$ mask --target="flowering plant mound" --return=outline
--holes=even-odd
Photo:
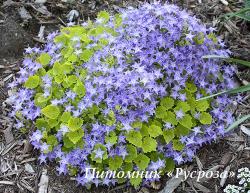
[[[250,172],[249,168],[245,167],[246,168],[242,168],[238,169],[238,171],[237,178],[239,182],[239,186],[235,185],[228,184],[224,190],[225,193],[250,193]]]
[[[55,160],[58,164],[57,171],[61,174],[69,174],[75,176],[79,184],[88,186],[93,183],[110,185],[115,183],[123,182],[127,179],[111,179],[85,178],[86,167],[96,168],[100,171],[113,170],[113,171],[160,170],[164,172],[173,170],[175,164],[180,164],[191,160],[199,148],[204,144],[211,142],[224,134],[224,130],[233,120],[230,104],[233,99],[223,95],[213,99],[197,101],[200,97],[226,89],[234,87],[232,79],[235,69],[231,66],[222,66],[216,60],[202,59],[202,56],[215,54],[227,57],[230,51],[224,49],[224,43],[213,34],[214,28],[207,28],[194,17],[174,5],[144,4],[140,9],[129,8],[112,17],[105,11],[100,12],[95,22],[87,22],[80,26],[65,27],[60,31],[48,35],[46,45],[42,48],[27,48],[25,58],[19,72],[19,77],[9,85],[13,92],[7,101],[14,107],[11,115],[15,117],[17,121],[16,127],[24,130],[36,126],[30,137],[31,144],[42,153],[39,157],[40,163]],[[155,180],[151,179],[144,180],[139,177],[130,179],[130,183],[135,186]]]

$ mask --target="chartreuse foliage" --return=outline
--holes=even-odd
[[[19,121],[18,128],[31,128],[31,123],[35,125],[36,131],[32,133],[30,139],[32,144],[42,152],[39,158],[41,163],[54,159],[58,164],[57,171],[61,174],[69,174],[75,177],[79,184],[89,186],[94,183],[110,184],[106,180],[85,179],[85,169],[89,167],[95,168],[100,172],[109,170],[130,172],[137,171],[162,171],[162,175],[173,170],[176,163],[180,164],[192,159],[197,149],[203,144],[216,138],[218,129],[223,135],[223,130],[217,128],[226,126],[225,120],[230,121],[231,115],[227,108],[226,104],[232,102],[227,98],[218,100],[209,98],[202,100],[197,100],[197,96],[203,97],[218,89],[224,89],[229,84],[231,75],[224,75],[218,64],[210,62],[206,63],[200,56],[213,53],[219,48],[218,41],[212,30],[208,30],[185,12],[174,6],[147,5],[137,11],[132,9],[126,13],[111,15],[105,11],[100,12],[95,22],[89,21],[80,26],[65,27],[58,33],[50,35],[44,49],[36,49],[28,50],[24,66],[19,72],[21,76],[17,81],[21,88],[9,99],[12,103],[14,115]],[[131,185],[137,187],[142,183],[143,177],[129,178]],[[125,183],[128,179],[120,178],[115,180],[119,183]],[[148,24],[144,22],[145,18],[152,18]],[[219,50],[218,53],[226,54],[225,50]],[[141,19],[133,18],[133,14]],[[231,68],[224,71],[232,71]],[[166,20],[164,14],[168,16]]]
[[[85,95],[86,91],[84,81],[87,75],[87,69],[79,68],[82,63],[89,61],[93,54],[108,43],[107,39],[101,38],[95,47],[88,48],[88,45],[94,41],[90,40],[92,36],[97,36],[106,33],[115,34],[115,31],[111,28],[103,26],[109,19],[109,14],[103,10],[98,17],[104,21],[98,25],[90,22],[84,27],[80,26],[66,27],[61,30],[61,34],[54,38],[54,43],[62,46],[61,52],[62,60],[54,62],[53,66],[49,66],[52,58],[49,53],[43,52],[35,55],[31,55],[38,63],[42,65],[40,69],[33,75],[28,78],[24,84],[24,87],[30,89],[35,89],[35,105],[41,108],[42,116],[36,120],[36,126],[43,129],[43,141],[49,145],[49,149],[52,150],[58,143],[57,139],[54,135],[55,132],[59,130],[61,126],[66,126],[69,130],[63,137],[63,148],[66,152],[75,148],[82,147],[84,143],[82,139],[84,135],[83,122],[93,121],[99,114],[99,106],[94,106],[83,112],[84,116],[77,118],[73,116],[71,112],[66,112],[64,108],[51,104],[53,100],[59,100],[64,96],[66,92],[71,92],[75,93],[75,96],[68,100],[68,105],[76,106]],[[111,111],[108,117],[102,117],[102,121],[109,125],[113,125],[115,121],[114,115]],[[42,80],[45,77],[51,81],[48,96],[44,96],[43,90],[46,85]],[[114,132],[105,138],[107,141],[115,144],[117,139],[117,138]],[[80,47],[83,52],[75,53],[75,45],[78,39],[80,40]],[[121,24],[120,18],[117,14],[116,20],[117,22],[116,27]],[[102,162],[99,159],[95,160],[94,161]]]
[[[52,150],[59,142],[53,134],[63,126],[67,126],[68,130],[63,136],[63,145],[62,149],[67,152],[76,148],[84,148],[84,143],[83,138],[86,132],[83,128],[83,124],[95,123],[96,119],[109,126],[117,125],[115,114],[112,110],[106,115],[101,113],[102,106],[93,106],[84,111],[81,117],[74,117],[71,112],[68,112],[56,105],[51,104],[52,100],[59,99],[67,92],[71,91],[75,93],[74,97],[68,99],[68,105],[76,106],[87,91],[84,84],[85,79],[88,73],[86,68],[77,68],[84,62],[89,61],[93,54],[108,43],[105,39],[101,39],[93,48],[87,48],[91,41],[90,36],[97,36],[105,32],[115,35],[115,32],[110,28],[105,27],[102,23],[99,26],[90,22],[87,26],[83,27],[77,26],[63,28],[61,34],[55,37],[54,41],[64,45],[61,50],[62,60],[54,63],[53,67],[49,66],[51,59],[50,55],[46,53],[41,53],[36,59],[42,66],[36,74],[29,77],[25,83],[25,87],[31,89],[36,89],[36,94],[35,101],[36,105],[42,108],[41,112],[42,116],[36,120],[36,124],[37,128],[43,128],[43,141],[49,145],[49,150]],[[123,168],[133,171],[133,166],[137,166],[139,170],[146,170],[151,161],[156,161],[164,158],[166,165],[165,172],[173,170],[174,166],[174,161],[169,158],[165,158],[161,153],[157,154],[157,148],[159,141],[164,144],[172,144],[174,150],[180,152],[184,149],[185,145],[181,143],[180,138],[188,135],[193,127],[200,125],[208,125],[212,123],[212,118],[209,112],[210,104],[208,100],[196,101],[195,96],[199,89],[191,82],[186,82],[186,89],[181,91],[187,95],[187,101],[181,101],[168,96],[161,98],[155,111],[155,115],[150,118],[148,122],[136,121],[131,125],[133,129],[126,133],[126,139],[127,143],[126,148],[127,154],[124,159],[120,156],[109,157],[105,146],[101,144],[96,144],[89,158],[93,166],[102,169],[107,167],[111,170],[118,171]],[[120,131],[119,126],[113,131],[109,132],[105,137],[105,143],[116,145]],[[45,97],[41,92],[44,86],[41,80],[47,75],[52,81],[49,96]],[[80,40],[83,51],[77,55],[74,51],[75,41],[71,41],[76,37]],[[109,22],[109,15],[107,12],[100,12],[99,17],[103,19],[103,23]],[[140,185],[142,179],[139,177],[130,179],[131,184],[135,186]],[[116,62],[113,56],[106,58],[108,64],[111,66]],[[116,19],[116,26],[121,25],[121,19],[117,14]],[[183,112],[183,117],[177,118],[175,113],[179,111]],[[103,154],[99,158],[94,150],[100,150]],[[170,129],[165,128],[165,123],[173,125]],[[200,112],[200,116],[198,119],[193,116]],[[120,110],[119,105],[115,109]]]

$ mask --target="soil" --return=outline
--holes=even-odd
[[[73,3],[68,3],[58,0],[49,0],[44,4],[45,8],[31,0],[0,0],[0,105],[0,193],[14,193],[18,192],[22,193],[37,192],[42,173],[45,168],[48,172],[49,184],[48,192],[51,193],[118,192],[138,192],[142,193],[157,192],[163,189],[169,179],[166,175],[159,183],[152,184],[152,187],[146,187],[135,190],[134,188],[122,185],[115,187],[99,187],[88,190],[82,187],[77,187],[75,182],[67,176],[57,176],[54,164],[44,165],[40,165],[37,161],[37,152],[33,151],[27,140],[27,135],[24,135],[13,128],[13,121],[6,116],[10,110],[4,102],[8,94],[7,84],[12,81],[19,66],[22,60],[24,48],[30,46],[42,46],[43,41],[37,38],[41,26],[45,26],[45,35],[52,31],[59,29],[67,23],[67,15],[73,8],[81,14],[74,22],[79,23],[89,18],[93,19],[99,11],[104,9],[115,13],[119,7],[125,8],[129,6],[135,7],[144,2],[136,0],[99,0],[67,1]],[[219,17],[224,14],[239,10],[244,6],[242,0],[228,0],[228,5],[223,4],[221,0],[174,0],[169,2],[175,3],[194,14],[209,26],[216,26],[218,30],[217,33],[223,38],[234,57],[250,61],[250,24],[240,19],[235,18],[228,20]],[[192,171],[201,170],[207,170],[217,167],[218,171],[222,172],[230,167],[230,171],[236,172],[239,167],[245,166],[250,167],[250,137],[244,134],[238,129],[232,135],[205,147],[200,150],[193,162],[181,167],[193,167]],[[224,188],[228,183],[235,184],[236,182],[235,175],[228,178],[221,188],[221,179],[217,178],[206,179],[199,182],[191,178],[181,183],[175,191],[179,193],[214,192],[222,193]],[[250,112],[250,93],[246,93],[242,102],[238,104],[234,114],[238,116],[246,114]],[[246,84],[250,82],[250,70],[240,66],[237,78],[240,84]],[[25,18],[19,14],[21,8],[23,8],[29,13],[30,17]],[[245,123],[245,127],[249,127],[250,123]]]

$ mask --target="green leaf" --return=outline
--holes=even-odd
[[[170,158],[166,158],[165,161],[166,165],[165,163],[167,172],[172,172],[175,168],[175,164],[174,160]]]
[[[68,167],[70,177],[71,176],[76,176],[78,172],[78,169],[77,168],[70,165]]]
[[[115,26],[116,28],[121,26],[122,24],[122,18],[121,14],[115,14]]]
[[[71,113],[69,112],[64,112],[61,117],[60,120],[60,121],[64,123],[68,123],[68,122],[71,117]]]
[[[61,33],[61,34],[55,37],[54,40],[55,43],[59,43],[59,42],[64,44],[65,46],[67,44],[68,40],[68,39],[65,33]]]
[[[62,146],[68,149],[73,148],[71,147],[75,147],[75,144],[71,141],[67,135],[67,134],[63,136],[63,145],[65,146]]]
[[[46,140],[48,145],[52,145],[50,146],[55,147],[58,143],[57,138],[53,135],[49,135],[51,136],[48,136]]]
[[[177,118],[176,120],[176,115],[172,112],[171,111],[167,111],[164,115],[164,118],[161,119],[165,122],[168,122],[172,124],[173,125],[177,125],[178,123]]]
[[[109,41],[108,40],[104,38],[100,38],[99,40],[99,44],[102,45],[100,47],[108,45]]]
[[[128,172],[128,171],[132,171],[133,169],[133,163],[131,162],[126,162],[128,163],[124,163],[123,166],[123,171]],[[126,160],[125,159],[125,161],[126,161]]]
[[[74,68],[73,64],[69,62],[67,62],[63,64],[62,67],[64,71],[65,75],[66,74],[72,73],[71,72]],[[73,60],[72,58],[71,60]]]
[[[83,120],[79,118],[75,117],[70,117],[69,121],[68,122],[68,127],[70,131],[74,131],[78,130],[82,127],[83,123]]]
[[[250,67],[250,62],[248,61],[238,59],[234,58],[228,58],[227,61],[230,62],[243,65],[249,67]],[[250,14],[250,10],[249,8],[249,12]]]
[[[196,101],[195,108],[199,111],[206,111],[209,107],[210,106],[208,101],[206,100],[202,100],[200,101]]]
[[[132,162],[137,156],[137,148],[134,146],[130,144],[126,146],[126,147],[128,154],[125,158],[125,161],[128,162]]]
[[[165,140],[166,144],[168,144],[173,140],[175,136],[174,131],[173,129],[168,129],[170,130],[164,130],[163,132],[163,136]]]
[[[76,62],[77,62],[78,58],[76,54],[72,54],[68,57],[68,61],[73,63]],[[65,72],[69,73],[70,71],[70,66],[66,67],[68,66],[63,65],[64,67],[64,72]]]
[[[105,138],[105,142],[108,143],[115,144],[117,142],[117,138],[119,137],[117,137],[115,132],[113,131],[109,132],[109,133]]]
[[[45,98],[43,94],[44,93],[38,93],[36,94],[34,99],[36,99],[34,101],[35,105],[41,108],[45,107],[47,103],[47,102],[49,99],[50,98]]]
[[[162,159],[162,161],[165,157],[163,153],[159,153],[158,151],[153,151],[155,152],[151,152],[149,155],[148,153],[150,160],[155,162],[159,160],[160,159]]]
[[[82,79],[85,79],[87,77],[88,73],[86,69],[82,69],[78,71],[80,72],[79,75],[80,73],[79,77]]]
[[[82,140],[83,135],[84,137],[84,132],[81,128],[75,131],[71,131],[66,134],[71,142],[75,144],[76,144],[81,140]]]
[[[174,105],[174,100],[172,98],[168,97],[164,97],[160,102],[160,106],[161,104],[164,108],[165,107],[166,110],[171,109]]]
[[[153,124],[151,125],[150,125],[148,129],[150,137],[151,136],[152,137],[156,137],[162,134],[162,130],[161,127]]]
[[[164,116],[167,110],[167,108],[165,108],[165,107],[161,105],[162,106],[158,106],[155,111],[155,114],[157,118],[164,118]]]
[[[97,162],[98,163],[102,163],[102,161],[107,159],[108,157],[107,150],[105,146],[101,144],[96,144],[94,148],[94,150],[96,150],[100,148],[103,152],[104,150],[104,153],[102,159],[100,158],[95,158],[95,154],[96,153],[92,152],[91,157],[92,160]]]
[[[215,34],[213,33],[209,33],[207,36],[208,38],[212,40],[215,44],[218,43],[218,39],[217,39]]]
[[[71,75],[67,77],[65,81],[67,82],[68,86],[69,87],[70,87],[77,82],[78,79],[77,76],[73,75]]]
[[[110,158],[109,159],[109,169],[113,171],[115,171],[122,166],[123,161],[122,157],[120,157],[116,155],[116,157],[115,155],[113,159],[112,157]]]
[[[141,185],[142,179],[139,175],[138,177],[134,177],[133,179],[133,177],[129,179],[131,185],[135,187],[135,188],[139,187],[140,183]]]
[[[126,140],[137,147],[141,147],[142,145],[142,136],[140,132],[134,131],[130,131],[127,135],[126,139],[128,139]]]
[[[173,140],[173,149],[177,151],[182,151],[184,149],[185,145],[181,143],[178,139],[174,139],[176,140]]]
[[[138,166],[140,170],[145,170],[147,168],[150,161],[150,160],[147,156],[143,154],[139,154],[135,160],[136,165]]]
[[[115,124],[116,120],[115,114],[114,111],[111,110],[108,114],[108,116],[107,120],[106,125],[111,126]]]
[[[188,103],[183,101],[178,101],[178,102],[175,108],[176,111],[180,110],[180,109],[184,112],[186,112],[190,110],[190,107]]]
[[[48,65],[49,64],[51,60],[51,56],[47,53],[42,53],[37,59],[38,62],[44,66]]]
[[[249,17],[250,13],[250,7],[245,7],[247,8],[242,8],[242,9],[236,12],[226,14],[223,16],[228,16],[228,20],[229,19],[233,17],[237,17],[243,19],[247,21],[250,21],[250,15]]]
[[[220,92],[212,95],[201,98],[196,101],[199,101],[204,100],[215,97],[216,96],[218,96],[224,94],[234,94],[244,92],[250,91],[250,84],[243,86],[233,89],[225,91]]]
[[[92,56],[94,52],[91,50],[87,49],[85,50],[84,50],[80,56],[80,57],[84,62],[88,62]]]
[[[188,100],[187,101],[190,107],[190,111],[192,112],[195,111],[196,103],[197,102],[194,97],[190,97],[186,99]]]
[[[58,85],[53,85],[52,89],[52,93],[53,97],[54,97],[58,99],[62,98],[64,95],[64,90]]]
[[[195,84],[188,82],[187,81],[185,90],[191,93],[195,93],[197,90],[197,88]]]
[[[36,75],[32,76],[30,76],[27,80],[24,85],[26,88],[33,89],[37,87],[38,87],[38,86],[40,83],[40,77]]]
[[[143,137],[145,136],[149,136],[148,130],[148,126],[144,123],[142,126],[142,129],[141,127],[140,131]]]
[[[54,76],[55,81],[57,84],[61,84],[66,78],[66,75],[62,74],[57,74],[59,75]]]
[[[183,125],[179,124],[179,126],[178,124],[174,130],[174,132],[177,137],[186,136],[190,133],[191,129],[191,128],[184,127]]]
[[[106,23],[108,22],[110,17],[108,12],[104,11],[100,11],[97,16],[98,19],[103,19],[103,22]]]
[[[199,119],[202,124],[211,124],[212,122],[212,117],[209,113],[205,112],[202,112],[200,116],[200,119]]]
[[[95,35],[100,35],[104,33],[105,29],[105,27],[101,26],[97,26],[95,30]]]
[[[188,114],[186,114],[180,121],[179,119],[179,123],[185,127],[188,128],[192,129],[191,128],[193,124],[192,121],[192,117]]]
[[[74,88],[73,87],[73,91],[80,97],[83,97],[85,95],[86,91],[84,84],[79,80],[78,80]]]
[[[48,124],[46,120],[42,118],[38,118],[37,120],[36,118],[36,124],[35,122],[36,127],[40,129],[43,128],[47,128],[48,126]]]
[[[142,146],[143,152],[146,153],[154,151],[156,151],[157,144],[156,140],[150,137],[145,137],[144,139],[143,137]]]
[[[81,36],[81,41],[86,42],[84,43],[88,44],[92,41],[88,38],[90,37],[86,34],[84,32]]]
[[[58,124],[58,120],[56,119],[49,119],[47,120],[48,126],[48,128],[53,128],[57,126]]]
[[[199,33],[193,38],[194,42],[198,45],[202,45],[203,44],[205,40],[204,33],[201,32]]]
[[[134,122],[133,122],[131,126],[134,128],[136,128],[141,129],[142,127],[142,122],[140,121],[136,121]]]
[[[60,113],[60,111],[59,107],[53,105],[49,105],[47,106],[44,108],[43,108],[41,112],[42,112],[42,114],[51,119],[57,119]]]
[[[64,69],[62,67],[64,66],[58,62],[55,62],[52,69],[53,75],[54,77],[59,76],[57,77],[62,77],[62,76],[64,73]]]
[[[244,116],[238,120],[236,121],[232,124],[226,129],[226,132],[228,132],[239,126],[239,125],[249,119],[250,119],[250,114],[249,114],[245,116]]]
[[[206,59],[222,59],[228,62],[230,62],[243,65],[249,67],[250,67],[250,62],[248,61],[238,59],[234,58],[229,58],[224,56],[216,55],[206,55],[201,58]],[[250,9],[249,10],[250,12]]]
[[[42,67],[38,69],[36,75],[39,75],[37,76],[41,77],[46,75],[46,70]]]

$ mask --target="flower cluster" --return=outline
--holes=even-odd
[[[225,193],[239,193],[243,192],[244,193],[250,193],[250,172],[249,168],[245,167],[246,168],[240,168],[238,171],[237,179],[239,180],[239,186],[228,184],[224,190]]]
[[[194,17],[174,5],[154,3],[156,4],[145,4],[138,9],[128,8],[113,16],[104,11],[100,12],[95,22],[88,21],[79,26],[64,27],[60,32],[55,32],[48,35],[46,45],[42,48],[29,48],[25,50],[26,56],[20,69],[18,78],[9,85],[13,93],[7,101],[14,107],[11,115],[17,119],[16,127],[23,130],[35,125],[35,130],[30,136],[30,140],[33,146],[42,153],[39,157],[40,163],[55,160],[58,164],[57,171],[61,174],[69,174],[75,176],[78,183],[82,185],[101,184],[109,185],[124,182],[120,179],[91,179],[85,178],[85,169],[89,167],[95,167],[100,170],[161,170],[165,172],[173,169],[175,164],[181,164],[191,160],[199,148],[203,145],[211,142],[224,135],[224,128],[232,123],[234,119],[230,107],[234,99],[224,95],[212,100],[203,100],[197,101],[200,97],[234,87],[234,83],[232,79],[235,69],[231,66],[219,64],[218,60],[203,59],[202,56],[214,54],[227,57],[230,52],[224,48],[224,42],[214,35],[215,28],[207,28]],[[142,181],[146,184],[155,179],[144,180],[138,178],[129,180],[134,186],[138,186]]]

